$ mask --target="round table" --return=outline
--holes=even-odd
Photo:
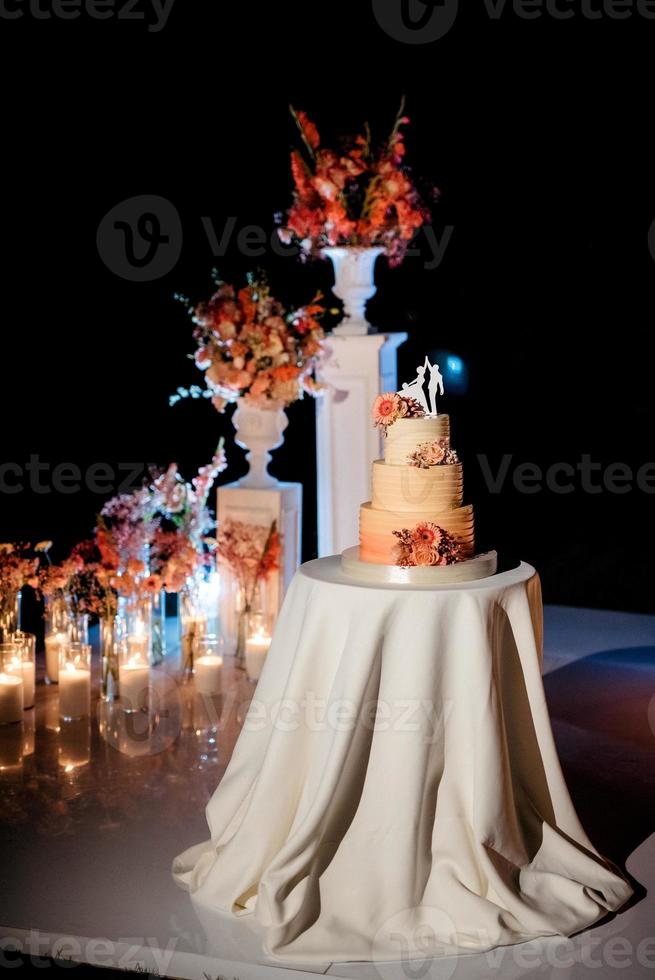
[[[553,740],[542,683],[542,610],[539,577],[529,564],[471,583],[418,588],[366,584],[347,578],[335,556],[307,563],[298,570],[286,597],[263,673],[226,773],[206,810],[212,840],[191,848],[173,861],[174,878],[203,910],[229,915],[254,914],[263,930],[265,952],[291,962],[384,961],[485,949],[551,935],[571,935],[624,904],[632,891],[617,869],[597,853],[579,822],[564,782]]]

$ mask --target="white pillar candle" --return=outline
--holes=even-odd
[[[141,659],[133,658],[119,666],[119,694],[122,708],[127,711],[138,711],[144,700],[143,695],[148,689],[150,681],[150,670],[148,664]]]
[[[62,719],[76,719],[90,715],[90,671],[67,661],[59,673],[59,714]]]
[[[34,661],[22,661],[21,665],[24,688],[24,708],[27,709],[33,707],[35,703],[35,665]]]
[[[272,637],[261,632],[259,632],[251,636],[247,637],[245,654],[246,668],[247,673],[251,680],[258,680],[261,674],[264,662],[272,641]]]
[[[221,689],[221,684],[223,664],[223,657],[219,655],[207,655],[198,657],[195,661],[195,681],[196,691],[201,694],[211,695],[220,693]]]
[[[60,649],[68,642],[68,636],[64,633],[54,633],[46,636],[45,640],[46,660],[46,674],[47,680],[51,683],[58,683]]]
[[[22,721],[23,713],[23,681],[22,674],[0,673],[0,724],[7,724]]]
[[[34,706],[35,698],[35,665],[33,661],[23,661],[19,652],[11,657],[10,661],[5,661],[5,669],[10,673],[16,676],[22,675],[23,681],[23,704],[25,710]]]

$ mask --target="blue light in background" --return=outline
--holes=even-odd
[[[469,385],[469,373],[467,364],[462,357],[455,353],[443,350],[431,350],[430,355],[430,361],[439,365],[444,378],[444,383],[446,394],[457,395],[465,394]]]

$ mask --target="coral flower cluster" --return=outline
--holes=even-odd
[[[289,312],[274,298],[265,282],[251,279],[245,287],[237,291],[229,284],[221,284],[209,300],[189,309],[195,326],[194,337],[197,346],[194,356],[197,367],[205,373],[206,388],[178,389],[171,399],[172,404],[187,396],[211,398],[217,410],[223,411],[227,404],[241,398],[260,408],[285,407],[299,399],[306,393],[316,396],[322,387],[315,377],[315,371],[324,352],[324,333],[319,321],[324,312],[319,293],[310,304]]]
[[[406,528],[392,532],[398,540],[394,550],[394,563],[401,567],[424,566],[438,566],[454,564],[461,559],[461,551],[459,543],[451,534],[439,526],[431,522],[423,522],[410,529]]]
[[[298,242],[303,256],[318,254],[325,246],[350,245],[361,247],[378,246],[384,247],[391,265],[401,264],[409,244],[419,228],[430,220],[430,212],[414,183],[405,162],[404,127],[410,121],[404,114],[404,101],[389,136],[381,146],[373,146],[368,125],[363,133],[335,149],[322,146],[318,129],[305,112],[291,109],[303,142],[303,149],[291,153],[291,169],[294,186],[294,200],[278,232],[285,243]]]

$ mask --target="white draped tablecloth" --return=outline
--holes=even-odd
[[[467,585],[414,588],[359,584],[343,575],[338,558],[326,558],[301,566],[288,592],[259,685],[225,775],[206,809],[212,840],[192,847],[173,861],[174,878],[203,910],[230,915],[253,914],[262,928],[266,953],[301,963],[351,960],[382,961],[485,949],[550,935],[572,935],[623,905],[632,891],[615,867],[597,853],[578,820],[563,779],[552,736],[542,682],[542,613],[539,577],[528,564]]]

